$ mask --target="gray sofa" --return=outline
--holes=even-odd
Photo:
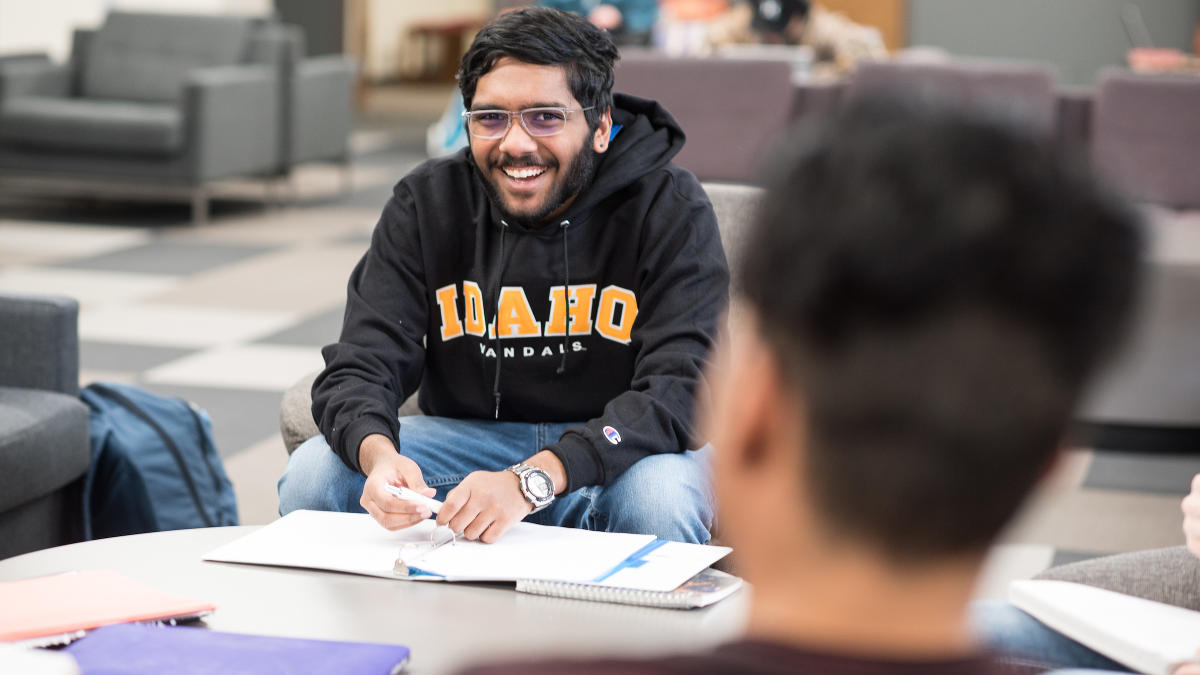
[[[738,257],[742,249],[748,226],[752,221],[762,195],[761,188],[737,184],[705,183],[704,187],[713,205],[723,243],[732,271],[736,271]],[[313,372],[302,378],[286,391],[281,404],[280,423],[281,435],[289,455],[304,441],[320,433],[312,414],[311,388],[317,373]],[[401,416],[421,414],[417,402],[418,395],[413,395],[401,407],[397,413]],[[737,284],[736,277],[731,283]]]
[[[297,162],[324,159],[346,162],[350,126],[354,65],[338,57],[304,61],[302,37],[296,29],[253,17],[159,14],[113,11],[97,30],[75,30],[70,61],[61,65],[29,57],[0,64],[0,181],[11,189],[84,191],[133,197],[187,197],[192,203],[194,223],[206,220],[211,183],[218,180],[245,176],[276,178],[287,174]]]
[[[842,101],[851,102],[867,96],[882,95],[901,95],[919,100],[972,110],[1027,126],[1050,137],[1056,130],[1057,102],[1052,74],[1047,67],[1036,64],[1003,61],[959,58],[942,62],[916,62],[894,61],[861,63],[849,81]]]
[[[78,398],[78,370],[77,303],[70,298],[0,295],[0,402],[0,558],[81,540],[82,531],[82,479],[89,465],[88,410]]]
[[[788,61],[773,59],[738,59],[715,57],[693,58],[671,58],[643,50],[625,50],[616,66],[614,90],[658,101],[676,118],[686,135],[686,144],[674,161],[704,181],[719,181],[757,184],[762,160],[788,128],[793,104],[792,65]]]

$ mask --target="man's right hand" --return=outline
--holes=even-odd
[[[424,495],[432,497],[436,491],[426,486],[420,469],[414,461],[398,453],[390,439],[380,434],[372,434],[364,439],[359,450],[359,463],[367,477],[359,503],[387,530],[397,530],[409,527],[430,517],[431,513],[428,507],[412,501],[400,499],[387,491],[386,486],[390,484],[408,487]]]
[[[1200,556],[1200,473],[1192,479],[1191,493],[1182,501],[1181,507],[1184,515],[1183,528],[1188,549],[1196,556]]]

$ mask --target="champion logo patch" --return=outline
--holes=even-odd
[[[621,436],[617,430],[610,426],[606,426],[602,429],[604,435],[611,444],[616,445],[622,441]]]

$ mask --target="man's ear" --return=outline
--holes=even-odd
[[[594,132],[593,143],[593,148],[596,153],[602,153],[606,151],[608,147],[610,139],[612,126],[611,109],[606,109],[600,118],[599,124]]]
[[[776,361],[762,342],[756,340],[741,354],[741,363],[737,365],[736,394],[728,398],[738,408],[732,422],[736,427],[737,442],[733,444],[737,454],[732,459],[742,468],[755,468],[768,461],[772,443],[779,440],[772,438],[781,428],[779,417],[783,405],[781,385]]]

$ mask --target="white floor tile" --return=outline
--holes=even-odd
[[[228,388],[285,391],[303,376],[323,367],[323,359],[316,348],[272,345],[241,345],[221,347],[191,355],[147,371],[144,378],[147,382],[167,384]]]
[[[207,348],[247,341],[275,332],[291,324],[297,318],[293,313],[270,312],[256,312],[162,305],[105,306],[81,311],[79,325],[80,339],[175,347]]]
[[[45,252],[75,256],[93,255],[140,244],[149,240],[152,234],[144,228],[131,228],[107,226],[94,226],[48,223],[35,223],[7,220],[0,220],[0,245],[6,250],[33,252]]]
[[[52,294],[63,295],[75,298],[83,308],[88,308],[140,299],[167,291],[177,286],[180,281],[179,277],[99,271],[49,268],[14,267],[0,270],[0,291],[19,293]]]
[[[1049,546],[1026,544],[1003,544],[992,547],[986,560],[975,590],[975,598],[980,599],[1003,600],[1007,598],[1007,590],[1009,582],[1019,579],[1028,579],[1049,567],[1054,557],[1054,548]]]
[[[82,369],[79,374],[79,384],[82,387],[95,382],[115,382],[127,384],[136,384],[137,378],[136,373],[121,371],[98,370]]]
[[[278,519],[278,499],[276,485],[286,466],[288,457],[281,438],[277,435],[264,440],[225,460],[224,466],[233,485],[238,506],[240,525],[263,525]]]

